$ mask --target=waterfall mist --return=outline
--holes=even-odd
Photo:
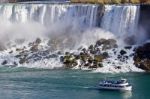
[[[97,40],[101,38],[113,38],[117,39],[119,44],[121,45],[126,43],[129,44],[141,43],[146,36],[143,34],[144,30],[137,28],[138,24],[139,14],[139,6],[123,6],[107,5],[106,4],[102,20],[98,13],[103,13],[103,11],[100,12],[99,5],[85,4],[87,5],[77,4],[53,4],[55,5],[49,4],[15,4],[17,5],[11,4],[5,5],[0,5],[0,28],[1,26],[0,33],[0,38],[1,46],[6,47],[10,47],[16,44],[16,45],[35,40],[37,38],[46,39],[50,40],[48,45],[54,45],[52,43],[58,44],[58,49],[63,49],[67,48],[72,49],[82,46],[88,46],[93,43]],[[96,26],[101,19],[101,28]]]
[[[133,58],[134,48],[133,46],[125,47],[126,43],[129,44],[141,43],[144,38],[145,40],[145,35],[137,33],[142,33],[144,32],[141,28],[141,32],[137,29],[138,25],[139,11],[139,6],[132,5],[130,6],[120,6],[108,5],[104,6],[93,4],[57,4],[59,3],[53,4],[47,3],[43,4],[37,3],[21,3],[17,4],[0,4],[0,50],[5,50],[0,52],[0,63],[3,65],[19,66],[23,66],[31,68],[58,68],[63,67],[63,60],[60,60],[68,53],[69,57],[74,57],[76,62],[76,66],[82,65],[82,59],[76,60],[76,58],[80,57],[83,53],[81,52],[86,50],[89,57],[94,61],[98,54],[100,58],[104,57],[107,58],[99,61],[104,67],[101,71],[105,72],[120,71],[124,72],[133,71],[140,71],[134,65]],[[120,56],[123,52],[122,58]],[[99,25],[101,22],[101,28]],[[122,68],[119,71],[118,68]]]
[[[35,22],[19,23],[13,22],[13,23],[9,21],[4,19],[5,18],[0,18],[0,38],[1,46],[5,47],[6,48],[12,47],[13,45],[22,44],[26,42],[32,41],[36,39],[38,37],[44,36],[43,33],[46,32],[46,28],[40,24],[39,24]],[[22,42],[18,41],[20,40],[24,41]]]
[[[97,24],[98,18],[97,19],[98,9],[99,5],[93,5],[89,4],[85,5],[72,5],[66,4],[62,5],[56,4],[53,5],[49,4],[21,4],[15,5],[11,4],[13,5],[0,5],[0,14],[1,18],[0,23],[1,30],[0,31],[1,38],[1,42],[6,42],[2,45],[6,47],[10,47],[14,44],[12,43],[20,44],[20,42],[16,42],[21,40],[27,42],[35,40],[37,38],[47,39],[51,40],[48,42],[53,43],[57,43],[59,47],[59,49],[67,48],[71,49],[75,48],[80,45],[80,42],[82,38],[86,35],[90,35],[90,32],[87,31],[87,29],[91,31]]]

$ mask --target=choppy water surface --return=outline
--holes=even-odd
[[[149,74],[147,73],[135,73],[115,74],[109,74],[93,73],[88,71],[70,70],[46,70],[19,68],[9,68],[5,67],[1,68],[0,69],[0,99],[71,99],[122,99],[149,99],[150,97],[149,91],[150,89],[150,83]],[[99,80],[100,80],[106,77],[112,77],[115,79],[121,77],[125,77],[130,81],[133,86],[133,91],[131,92],[125,92],[127,93],[112,91],[100,91],[95,88]]]

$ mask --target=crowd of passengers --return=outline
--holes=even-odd
[[[127,82],[125,81],[121,81],[123,80],[117,81],[111,81],[107,80],[109,81],[103,81],[103,83],[107,83],[116,84],[122,84]]]

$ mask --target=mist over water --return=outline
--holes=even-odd
[[[71,45],[76,45],[81,38],[83,34],[87,31],[86,29],[90,28],[89,31],[92,27],[96,26],[97,18],[96,20],[98,6],[96,5],[86,5],[82,6],[78,5],[63,5],[55,4],[57,5],[45,4],[22,4],[14,5],[8,4],[4,5],[0,5],[0,10],[1,20],[0,26],[1,28],[0,32],[2,42],[3,40],[6,44],[9,41],[13,42],[18,40],[16,39],[22,39],[25,41],[29,41],[34,40],[38,37],[43,38],[54,39],[58,38],[56,39],[64,40],[64,41],[60,41],[65,43],[65,40],[68,42],[69,38],[73,44]]]
[[[0,22],[1,31],[0,29],[1,40],[0,42],[5,42],[3,46],[7,47],[8,45],[7,43],[14,42],[17,43],[16,41],[22,39],[22,41],[30,41],[34,40],[38,37],[43,38],[53,39],[57,39],[62,42],[61,43],[60,45],[65,44],[64,47],[68,46],[68,47],[72,48],[76,47],[80,45],[89,44],[86,46],[88,46],[93,43],[95,43],[97,39],[104,38],[110,38],[113,34],[113,39],[115,36],[117,40],[119,44],[128,43],[134,44],[136,42],[142,42],[145,37],[144,33],[140,32],[141,36],[136,37],[137,31],[138,22],[139,16],[139,6],[124,6],[106,5],[105,7],[105,11],[103,16],[102,19],[101,27],[97,28],[97,24],[99,21],[101,17],[98,17],[98,5],[93,5],[89,4],[85,5],[79,4],[78,5],[74,4],[70,5],[71,4],[66,4],[62,5],[58,4],[51,5],[53,4],[15,4],[17,5],[11,4],[1,4],[0,7],[0,13],[1,17]],[[110,35],[109,37],[108,36],[108,31]]]
[[[20,23],[13,22],[13,23],[9,21],[2,18],[0,20],[1,21],[0,26],[1,27],[0,32],[0,42],[3,42],[3,46],[7,48],[8,47],[12,47],[13,44],[21,44],[26,42],[35,40],[37,37],[41,37],[44,36],[45,31],[46,33],[46,28],[42,25],[38,23],[34,22]],[[22,40],[22,42],[18,41],[21,40]]]

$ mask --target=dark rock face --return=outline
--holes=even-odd
[[[134,64],[138,67],[145,70],[150,71],[150,43],[148,43],[144,44],[144,45],[139,47],[136,49],[135,50],[134,60]]]
[[[125,49],[131,49],[133,47],[131,46],[125,46]]]
[[[38,51],[38,45],[33,45],[30,50],[34,52]]]
[[[121,55],[125,55],[127,52],[125,50],[121,50],[120,53]]]
[[[150,27],[149,29],[150,23],[150,14],[147,13],[150,13],[150,5],[141,5],[140,7],[140,11],[139,24],[139,28],[142,28],[144,30],[145,34],[147,37],[148,40],[150,37]],[[142,30],[142,32],[143,32],[143,31]]]
[[[27,61],[25,57],[24,58],[20,58],[20,59],[19,63],[22,64],[26,62]]]
[[[95,47],[102,46],[103,46],[102,49],[105,50],[113,48],[116,48],[117,47],[116,40],[112,39],[107,39],[109,40],[103,39],[101,39],[97,41]]]
[[[35,42],[36,44],[40,44],[41,43],[41,39],[39,38],[37,38]]]
[[[6,65],[8,63],[7,60],[5,60],[0,64],[2,65]]]

